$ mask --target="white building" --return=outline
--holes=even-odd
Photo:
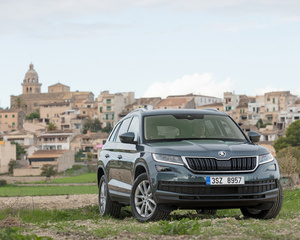
[[[295,121],[300,120],[300,105],[296,104],[292,105],[287,107],[287,111],[281,111],[279,115],[278,120],[277,126],[279,129],[283,129],[288,127],[291,123]]]
[[[69,150],[70,148],[70,143],[73,138],[73,132],[64,132],[55,131],[51,132],[47,132],[43,133],[39,136],[38,137],[38,145],[39,149],[44,150]]]

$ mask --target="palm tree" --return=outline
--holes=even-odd
[[[47,127],[48,132],[49,131],[53,131],[57,129],[57,127],[54,123],[50,122]]]
[[[17,96],[14,100],[13,107],[19,109],[24,107],[24,104],[22,98],[19,96]]]

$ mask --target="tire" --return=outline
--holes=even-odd
[[[153,196],[151,186],[146,173],[143,173],[137,177],[134,183],[131,191],[130,202],[132,213],[135,218],[140,222],[156,221],[165,219],[169,216],[170,212],[161,211],[158,204],[157,204],[153,198]]]
[[[196,212],[197,210],[197,214],[210,215],[214,215],[218,212],[217,211],[216,209],[197,209]]]
[[[266,210],[259,210],[252,208],[241,208],[241,210],[242,214],[246,217],[252,218],[263,219],[271,219],[276,217],[279,213],[282,207],[283,201],[283,191],[281,186],[279,182],[278,183],[278,196],[276,200],[276,202],[274,202],[271,208]]]
[[[99,185],[99,190],[98,199],[99,209],[101,216],[109,215],[113,217],[118,218],[120,215],[121,208],[120,204],[117,203],[110,200],[109,194],[106,177],[103,175],[100,180]]]

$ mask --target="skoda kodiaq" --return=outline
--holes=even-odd
[[[283,194],[279,179],[279,168],[276,160],[267,149],[254,143],[259,142],[260,134],[250,131],[247,135],[229,115],[212,109],[202,110],[139,110],[131,112],[116,124],[102,150],[98,163],[99,208],[101,215],[111,215],[117,217],[122,206],[131,205],[132,215],[142,222],[163,219],[167,217],[173,209],[193,209],[203,213],[207,212],[214,213],[217,209],[230,208],[240,208],[244,216],[262,219],[269,219],[277,216],[282,206]]]

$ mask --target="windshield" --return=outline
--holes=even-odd
[[[233,141],[240,141],[244,142],[246,141],[245,137],[241,131],[233,121],[232,119],[227,116],[213,115],[185,114],[176,114],[172,115],[164,115],[148,116],[144,117],[144,137],[146,141],[186,140],[187,139],[191,140],[195,139],[211,139]]]

